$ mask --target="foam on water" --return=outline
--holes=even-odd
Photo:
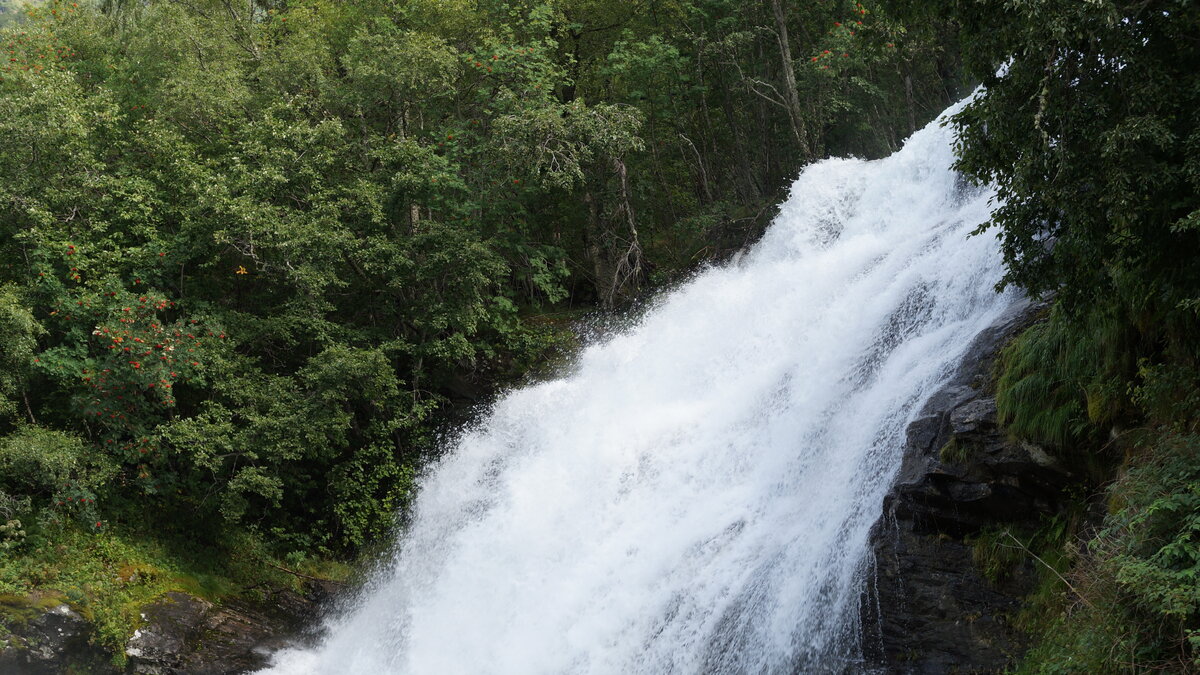
[[[510,393],[457,442],[423,479],[411,522],[393,561],[349,612],[331,621],[328,637],[317,648],[276,654],[274,673],[464,675],[484,674],[765,673],[853,668],[859,658],[857,616],[871,528],[900,463],[904,429],[924,400],[949,376],[974,336],[996,319],[1015,298],[992,291],[1002,269],[993,236],[967,237],[989,214],[989,191],[967,187],[951,169],[953,132],[936,122],[913,136],[901,151],[881,161],[827,160],[805,169],[765,238],[735,264],[707,271],[657,303],[637,325],[585,350],[571,375]]]

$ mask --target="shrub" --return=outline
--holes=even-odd
[[[90,523],[97,522],[95,505],[98,494],[115,472],[115,467],[105,458],[93,452],[77,437],[61,432],[34,426],[26,426],[0,440],[0,488],[14,495],[22,495],[33,498],[35,505],[44,507],[54,514],[68,514]]]
[[[0,420],[18,417],[18,407],[15,397],[23,391],[26,375],[33,358],[37,338],[46,331],[34,318],[32,313],[22,300],[16,287],[12,285],[0,286]]]

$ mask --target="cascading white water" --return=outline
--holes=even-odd
[[[899,465],[906,425],[926,398],[949,376],[974,336],[998,317],[1014,298],[992,291],[1002,269],[994,238],[967,234],[989,216],[989,191],[966,187],[952,170],[952,131],[936,122],[913,136],[901,151],[881,161],[827,160],[805,169],[765,238],[736,263],[707,271],[660,301],[636,326],[584,351],[571,375],[507,394],[424,477],[412,520],[391,567],[361,597],[358,608],[333,621],[323,645],[277,654],[273,673],[444,675],[576,673],[769,673],[854,668],[858,655],[856,622],[871,529]]]

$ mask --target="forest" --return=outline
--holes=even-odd
[[[1000,236],[1009,285],[1053,302],[1046,316],[1006,348],[996,372],[996,398],[1007,429],[1078,467],[1080,509],[1037,535],[1052,570],[1036,598],[1026,672],[1116,672],[1113,663],[1180,672],[1200,667],[1200,33],[1200,7],[1187,0],[935,0],[763,0],[56,0],[26,4],[2,0],[0,18],[0,595],[56,588],[88,612],[117,661],[144,600],[178,585],[216,599],[257,582],[290,583],[288,571],[343,580],[390,546],[422,472],[449,434],[502,391],[553,373],[579,346],[575,323],[587,317],[618,318],[707,265],[720,263],[758,239],[802,167],[827,156],[885,157],[950,103],[984,87],[960,116],[959,168],[970,180],[997,185],[1003,202],[979,236]],[[140,587],[113,586],[108,571],[128,565],[157,571]],[[1091,501],[1105,504],[1099,524],[1081,515]]]

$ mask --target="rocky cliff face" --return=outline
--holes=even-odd
[[[1012,527],[1036,527],[1041,518],[1060,509],[1060,492],[1072,477],[1040,448],[1013,440],[997,426],[995,402],[986,389],[998,349],[1032,321],[1040,308],[1027,305],[1013,309],[1003,320],[980,336],[954,379],[928,402],[920,417],[909,426],[904,461],[897,482],[885,502],[884,514],[873,534],[874,567],[863,601],[863,646],[870,670],[892,673],[1000,673],[1025,651],[1023,637],[1010,621],[1019,608],[1020,599],[1032,590],[1037,575],[1032,562],[1024,562],[998,582],[987,581],[975,563],[969,538],[985,530]]]

